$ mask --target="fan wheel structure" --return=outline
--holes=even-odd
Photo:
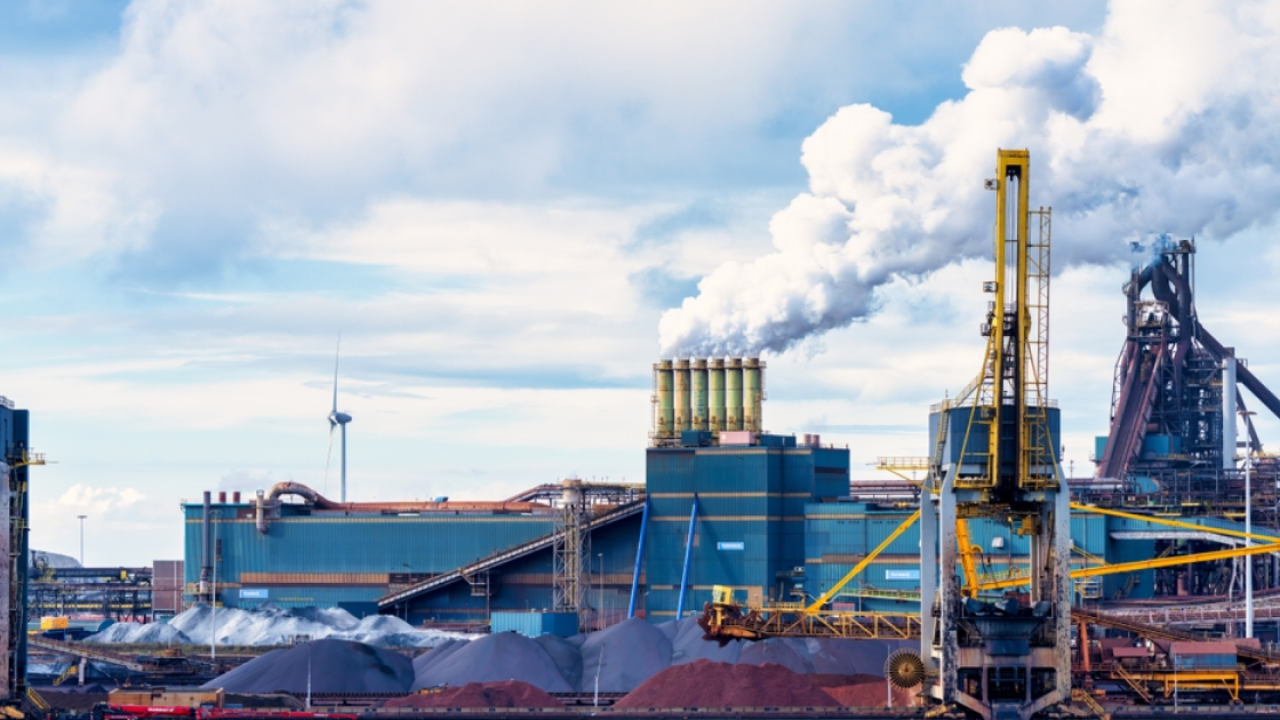
[[[900,649],[891,653],[886,660],[884,668],[884,674],[893,685],[902,689],[909,689],[920,685],[925,678],[925,666],[919,654],[907,649]]]

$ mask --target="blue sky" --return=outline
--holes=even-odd
[[[707,278],[789,278],[777,301],[810,288],[806,268],[784,264],[831,207],[888,259],[882,274],[836,238],[855,275],[831,274],[830,332],[809,332],[768,358],[767,427],[850,445],[856,463],[923,452],[927,404],[965,385],[979,367],[984,241],[976,238],[990,197],[975,192],[999,142],[1031,147],[1047,180],[1032,192],[1062,210],[1057,241],[1064,272],[1055,280],[1054,381],[1066,415],[1068,460],[1085,467],[1093,436],[1105,431],[1127,263],[1121,229],[1202,236],[1200,314],[1263,375],[1278,357],[1265,273],[1240,277],[1239,257],[1274,266],[1274,163],[1257,148],[1274,147],[1276,4],[1242,3],[1208,24],[1194,5],[1176,5],[1142,28],[1142,5],[1093,2],[883,3],[478,3],[288,2],[243,5],[193,2],[73,3],[28,1],[0,8],[0,236],[4,339],[0,391],[34,412],[33,443],[59,462],[38,471],[33,488],[33,546],[74,555],[77,514],[85,514],[89,564],[140,564],[181,555],[180,502],[208,489],[251,491],[291,479],[337,495],[336,473],[325,471],[334,344],[342,333],[340,407],[350,413],[350,497],[359,500],[434,497],[498,498],[562,476],[640,480],[649,421],[649,366],[659,355],[659,320],[696,332],[718,312],[751,319],[751,289],[725,281],[679,317],[669,314]],[[911,218],[945,209],[952,232],[877,221],[871,209],[896,196],[912,201]],[[938,159],[935,186],[917,186],[886,170],[907,149]],[[1191,44],[1211,58],[1180,68],[1157,48]],[[1150,198],[1141,214],[1116,211],[1129,188]]]

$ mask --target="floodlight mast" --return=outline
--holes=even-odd
[[[996,193],[995,279],[983,285],[994,297],[981,330],[988,340],[981,372],[964,392],[933,407],[930,423],[934,452],[922,507],[922,591],[926,600],[937,583],[937,626],[929,607],[922,608],[922,654],[937,672],[931,694],[945,704],[959,706],[987,720],[1024,720],[1070,698],[1070,508],[1058,458],[1058,410],[1047,397],[1050,212],[1029,210],[1029,153],[1025,150],[999,150],[996,177],[985,184]],[[956,563],[963,558],[966,575],[977,574],[964,525],[970,518],[996,518],[1030,540],[1030,570],[1026,594],[987,604],[961,592]],[[969,594],[976,594],[978,577],[964,577]],[[1039,217],[1039,227],[1032,237],[1030,217]]]

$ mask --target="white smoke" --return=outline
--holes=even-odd
[[[1280,2],[1192,2],[1113,2],[1104,28],[1096,37],[1061,28],[992,30],[981,42],[964,68],[965,97],[941,104],[921,126],[897,125],[887,113],[862,103],[842,108],[803,143],[802,162],[810,177],[810,189],[773,217],[770,227],[776,252],[745,264],[726,263],[699,282],[699,294],[664,314],[659,327],[662,356],[701,356],[784,351],[805,338],[863,319],[875,310],[875,290],[896,275],[920,276],[964,258],[990,256],[994,198],[983,190],[983,178],[993,176],[996,148],[1030,149],[1032,203],[1054,206],[1054,267],[1086,263],[1110,263],[1128,255],[1130,239],[1164,231],[1221,240],[1251,226],[1273,220],[1280,203]]]

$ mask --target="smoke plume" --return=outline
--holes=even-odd
[[[1084,263],[1111,263],[1127,255],[1131,239],[1163,231],[1222,240],[1246,228],[1274,220],[1280,200],[1280,2],[1113,2],[1103,29],[1096,37],[1062,28],[993,30],[980,43],[963,69],[964,98],[943,103],[919,126],[896,125],[889,114],[863,103],[842,108],[803,143],[802,162],[809,175],[809,189],[773,217],[770,226],[775,251],[749,263],[725,263],[699,282],[698,294],[663,315],[659,328],[662,356],[700,356],[784,351],[803,339],[863,319],[874,311],[876,289],[897,275],[918,277],[967,257],[989,257],[994,200],[981,181],[993,175],[997,147],[1030,149],[1032,205],[1053,205],[1055,268]]]

